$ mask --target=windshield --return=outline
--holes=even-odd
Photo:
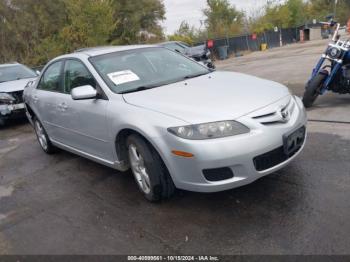
[[[210,73],[208,69],[195,62],[190,59],[168,49],[159,47],[145,48],[113,53],[90,58],[90,61],[101,76],[113,92],[118,93],[124,93],[132,91],[143,90],[148,88],[152,88],[181,81],[193,77]]]
[[[9,65],[11,66],[6,66],[0,67],[0,83],[3,82],[13,81],[28,78],[33,78],[37,76],[35,72],[28,68],[22,65]]]

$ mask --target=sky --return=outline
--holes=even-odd
[[[198,28],[202,26],[200,21],[204,19],[203,16],[202,11],[206,6],[206,0],[163,0],[166,8],[166,19],[163,24],[166,34],[171,34],[178,29],[182,21],[185,20],[191,25],[195,26]],[[249,14],[258,11],[266,2],[266,0],[228,0],[235,5],[237,9],[245,11]]]

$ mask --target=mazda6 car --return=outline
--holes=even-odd
[[[214,71],[209,69],[177,52],[158,46],[127,46],[84,49],[79,52],[58,57],[49,62],[43,70],[39,80],[26,88],[24,94],[27,115],[34,127],[40,145],[47,154],[54,153],[58,147],[121,171],[126,171],[130,169],[140,190],[149,201],[158,201],[171,196],[176,188],[185,190],[209,193],[226,190],[245,185],[284,167],[297,157],[304,147],[306,135],[306,113],[300,98],[292,95],[286,87],[278,83],[239,73]]]
[[[37,73],[22,64],[16,63],[9,63],[7,64],[1,64],[0,67],[0,126],[4,125],[7,120],[17,118],[25,117],[25,107],[23,101],[23,91],[28,82],[33,81],[37,78]]]

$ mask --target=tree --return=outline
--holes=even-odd
[[[284,3],[269,1],[264,7],[262,13],[255,17],[250,17],[250,30],[253,32],[260,33],[266,30],[272,30],[274,27],[285,28],[297,27],[305,23],[309,18],[309,14],[308,10],[309,4],[301,0],[288,0]]]
[[[189,44],[190,45],[194,44],[195,40],[196,42],[198,37],[198,33],[197,31],[193,26],[191,27],[186,21],[182,21],[178,30],[172,35],[168,36],[168,39],[171,41],[181,41]]]
[[[116,27],[111,36],[111,41],[116,44],[126,44],[137,43],[145,41],[145,38],[152,38],[156,40],[162,39],[164,37],[162,28],[159,22],[165,19],[165,8],[163,2],[160,0],[140,0],[136,1],[124,0],[112,0],[112,4],[114,11],[114,18],[116,22]]]
[[[40,65],[59,55],[85,47],[114,44],[130,44],[157,41],[163,37],[163,30],[159,23],[165,16],[165,10],[162,0],[138,0],[137,2],[128,0],[6,0],[0,0],[0,62],[18,61],[30,65]]]
[[[314,19],[321,21],[326,20],[326,17],[334,12],[334,8],[335,0],[310,0],[306,1],[300,0],[288,0],[284,2],[274,1],[268,2],[263,9],[264,11],[260,14],[250,18],[249,21],[251,31],[260,33],[266,30],[270,30],[277,26],[283,28],[297,27],[313,20]],[[346,0],[337,0],[337,7],[336,20],[343,24],[350,18],[350,1]]]
[[[14,60],[30,63],[33,61],[32,58],[37,55],[36,49],[40,44],[42,40],[52,35],[57,34],[59,30],[65,23],[65,7],[63,1],[59,0],[55,1],[47,0],[2,0],[0,6],[0,13],[2,17],[2,23],[1,28],[3,39],[1,44],[0,57],[3,62]]]
[[[10,27],[8,21],[6,20],[10,17],[8,17],[8,7],[5,3],[4,1],[0,1],[0,44],[1,48],[0,53],[0,60],[3,61],[7,61],[12,59],[12,56],[11,47],[14,42],[14,37],[11,37]]]
[[[289,11],[290,16],[289,23],[288,27],[296,27],[301,25],[305,23],[306,20],[308,20],[308,4],[303,2],[303,0],[288,0],[286,3],[286,5]]]
[[[242,30],[244,15],[244,13],[237,10],[234,6],[230,4],[228,0],[207,0],[208,7],[202,11],[207,19],[205,21],[209,37],[221,37],[236,34],[241,32]]]
[[[111,34],[115,29],[115,24],[113,16],[113,10],[111,7],[111,2],[108,0],[96,0],[92,1],[80,0],[65,0],[67,11],[68,25],[64,26],[61,31],[58,38],[54,39],[61,42],[65,52],[70,52],[79,48],[103,45],[107,44]]]
[[[334,13],[334,8],[335,0],[310,0],[310,14],[313,18],[321,20],[325,20],[325,17],[329,15]],[[336,20],[338,21],[342,24],[346,24],[346,21],[349,19],[350,15],[350,2],[347,0],[339,0],[337,1],[337,5]]]

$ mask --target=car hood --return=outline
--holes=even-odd
[[[216,121],[227,120],[233,120],[267,106],[289,95],[289,90],[284,86],[275,82],[270,81],[239,73],[225,72],[215,72],[210,74],[157,88],[123,95],[126,102],[132,105],[155,111],[183,120],[189,123],[194,124]]]
[[[201,46],[189,47],[186,51],[186,55],[191,56],[203,56],[201,55],[205,54],[206,46],[204,45],[199,45]]]
[[[27,79],[23,79],[12,81],[11,81],[0,83],[0,93],[3,92],[7,93],[9,92],[13,92],[20,91],[24,90],[25,87],[29,81],[32,81],[36,79],[37,78],[25,78]]]

